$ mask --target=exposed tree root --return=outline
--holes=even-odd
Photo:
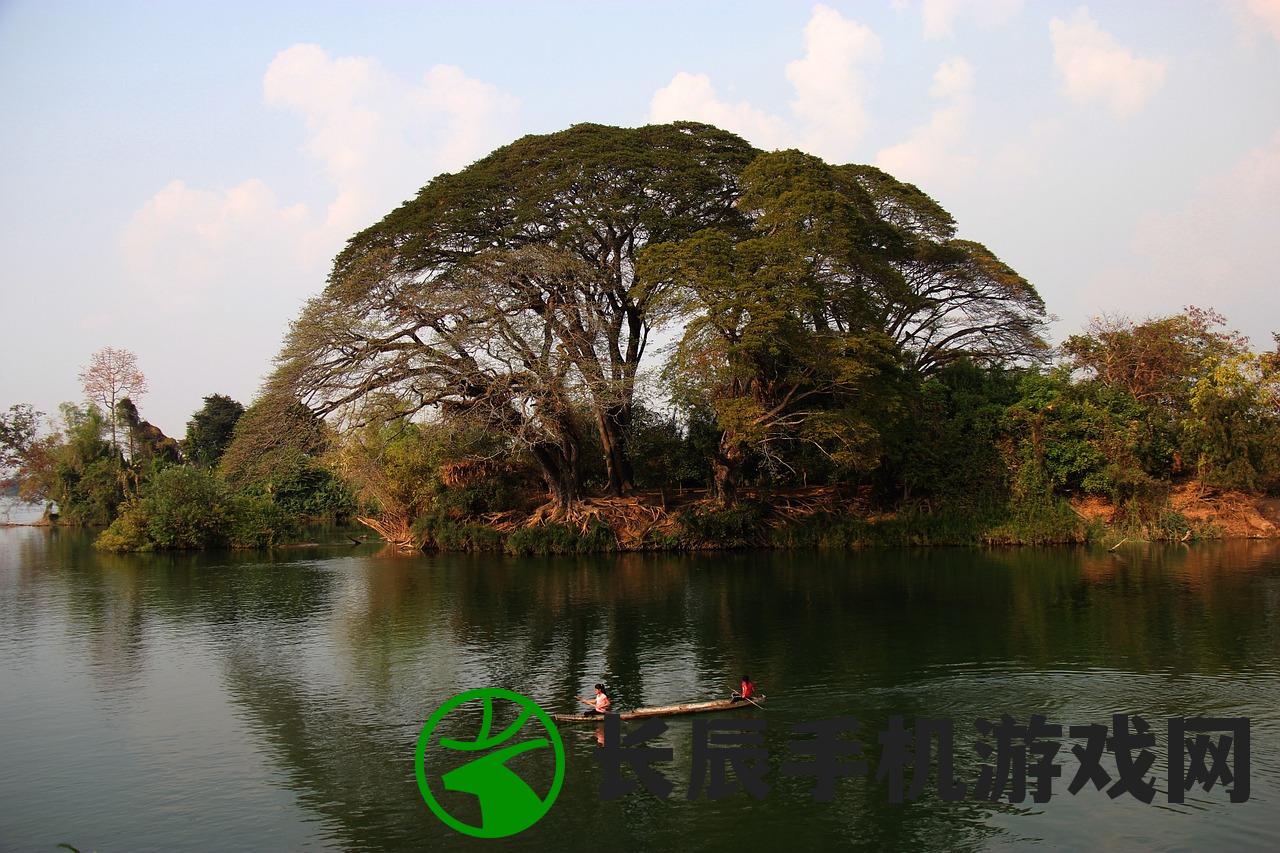
[[[413,537],[411,521],[404,517],[394,514],[385,514],[378,518],[357,516],[356,520],[363,525],[373,530],[387,542],[399,551],[407,553],[420,551],[420,546]]]
[[[620,497],[606,496],[581,499],[565,509],[554,503],[544,503],[528,514],[512,511],[485,515],[482,520],[485,524],[504,533],[548,523],[565,524],[585,534],[595,525],[604,525],[612,531],[620,550],[645,550],[656,542],[680,533],[678,519],[681,512],[712,512],[726,508],[705,489],[692,490],[647,490]],[[742,490],[741,497],[745,500],[756,500],[769,505],[767,524],[777,528],[814,515],[865,507],[868,501],[864,494],[844,494],[832,485],[779,491]]]
[[[483,515],[473,520],[503,534],[550,523],[562,524],[584,535],[602,525],[612,532],[618,550],[631,551],[650,549],[681,535],[680,515],[686,512],[709,513],[727,509],[705,489],[640,491],[622,497],[606,496],[584,498],[564,507],[555,502],[546,502],[529,511],[513,510]],[[864,492],[851,492],[831,486],[820,486],[774,491],[743,489],[740,494],[741,500],[758,502],[768,507],[763,523],[777,529],[816,515],[867,511],[870,496]],[[382,538],[402,551],[417,551],[410,519],[382,515],[375,519],[362,517],[358,520],[378,533]]]

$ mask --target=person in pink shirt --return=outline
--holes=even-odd
[[[597,714],[602,715],[609,712],[611,704],[611,700],[607,694],[605,686],[600,683],[594,685],[595,693],[594,701],[588,700],[581,697],[575,697],[581,702],[589,706],[588,715]]]

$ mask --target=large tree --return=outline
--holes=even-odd
[[[713,408],[722,434],[712,460],[715,492],[722,501],[732,502],[748,450],[774,457],[776,447],[802,441],[843,463],[859,462],[876,437],[861,404],[874,380],[892,364],[890,340],[877,329],[867,282],[894,278],[885,244],[890,231],[876,216],[867,194],[816,157],[790,151],[759,156],[743,174],[740,204],[751,230],[735,233],[710,228],[682,241],[651,246],[641,258],[641,270],[648,279],[665,283],[674,306],[689,319],[667,370],[677,401],[689,405],[705,402]]]
[[[591,413],[605,456],[611,492],[629,490],[632,476],[624,439],[634,411],[637,374],[652,330],[670,317],[661,286],[636,275],[636,254],[649,243],[680,239],[708,226],[738,227],[737,176],[756,153],[739,137],[706,125],[681,123],[626,129],[583,124],[555,134],[526,137],[500,149],[460,173],[440,176],[376,225],[355,236],[337,259],[328,286],[295,326],[279,378],[317,412],[334,412],[378,391],[397,391],[407,412],[435,405],[479,413],[530,447],[558,504],[573,500],[580,488],[578,445],[572,410],[580,401]],[[299,358],[324,366],[314,371]]]
[[[106,347],[93,354],[89,364],[80,372],[79,377],[87,399],[101,410],[107,416],[112,448],[118,451],[117,430],[118,420],[116,416],[118,403],[126,397],[136,401],[147,392],[148,384],[146,378],[138,368],[136,355],[130,350]]]
[[[425,282],[415,275],[398,275],[385,266],[385,253],[365,257],[366,278],[347,278],[310,301],[292,330],[271,384],[281,398],[297,395],[318,414],[340,413],[349,426],[361,426],[372,419],[390,420],[431,408],[452,418],[468,418],[531,453],[560,512],[578,498],[581,484],[580,439],[574,409],[582,390],[571,360],[553,334],[546,315],[558,313],[560,301],[553,285],[539,296],[542,314],[530,309],[528,294],[493,285],[501,275],[528,281],[559,280],[569,274],[558,267],[582,267],[581,262],[536,246],[513,251],[490,250]]]
[[[988,366],[1046,359],[1050,351],[1044,337],[1047,317],[1045,305],[1034,287],[981,243],[956,238],[956,225],[951,215],[923,191],[868,165],[845,165],[834,169],[844,182],[858,185],[869,197],[878,219],[888,228],[877,235],[886,260],[896,275],[869,279],[879,327],[896,341],[908,367],[921,376],[928,376],[961,359]]]
[[[723,432],[713,465],[718,494],[728,501],[748,447],[764,451],[782,441],[805,441],[846,462],[866,463],[878,435],[865,403],[894,360],[923,376],[959,359],[990,363],[1042,356],[1047,348],[1040,336],[1045,308],[1034,288],[979,244],[956,240],[952,217],[924,193],[869,166],[831,166],[799,151],[762,154],[742,173],[738,207],[749,227],[732,231],[710,228],[686,240],[651,246],[640,265],[647,279],[664,282],[691,317],[671,367],[678,395],[709,400]]]

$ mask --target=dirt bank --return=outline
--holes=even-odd
[[[1193,481],[1173,486],[1168,504],[1172,511],[1179,513],[1193,530],[1205,532],[1211,531],[1217,536],[1225,538],[1280,538],[1280,498],[1267,497],[1263,494],[1203,487]],[[1105,498],[1089,497],[1072,500],[1072,505],[1082,517],[1109,525],[1120,523],[1117,507]]]

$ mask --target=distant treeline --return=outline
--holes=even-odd
[[[353,237],[336,260],[328,284],[296,320],[260,399],[244,413],[229,399],[211,395],[182,442],[170,442],[132,411],[66,408],[58,433],[10,443],[25,495],[58,500],[67,521],[112,524],[100,544],[118,550],[275,542],[299,516],[354,516],[397,546],[556,552],[624,548],[969,541],[1077,541],[1095,532],[1067,501],[1093,495],[1110,503],[1112,524],[1144,536],[1187,536],[1192,526],[1168,501],[1174,488],[1274,490],[1280,485],[1280,354],[1255,351],[1214,312],[1194,309],[1138,322],[1102,317],[1054,351],[1045,339],[1046,308],[1035,288],[980,243],[958,239],[953,218],[923,191],[870,166],[832,165],[796,151],[761,153],[731,134],[706,125],[681,123],[632,129],[586,125],[517,140],[457,174],[442,175],[380,222]],[[672,343],[657,355],[655,332]],[[202,438],[216,423],[218,442]]]

